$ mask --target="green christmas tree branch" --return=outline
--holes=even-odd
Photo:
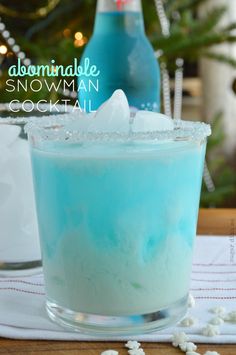
[[[236,59],[233,57],[219,53],[209,51],[205,51],[201,53],[205,56],[204,57],[214,60],[215,60],[222,63],[229,65],[235,68],[236,68]]]
[[[189,9],[194,10],[201,4],[207,1],[208,0],[169,0],[167,1],[166,2],[166,11],[168,15],[171,15],[172,13],[177,12],[181,13]]]

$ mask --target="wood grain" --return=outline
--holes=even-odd
[[[0,354],[30,355],[40,354],[49,355],[53,354],[66,355],[100,355],[101,352],[110,349],[117,350],[120,355],[127,355],[127,349],[124,348],[124,343],[110,342],[80,342],[36,341],[12,340],[4,339],[0,339]],[[184,353],[168,344],[162,343],[142,343],[142,346],[145,351],[146,355],[179,355]],[[226,344],[228,345],[200,344],[198,347],[198,352],[202,354],[208,350],[216,351],[222,355],[236,355],[236,345]]]
[[[226,236],[236,235],[236,209],[201,209],[199,213],[198,235],[228,235]]]
[[[39,341],[11,340],[2,338],[0,341],[0,354],[34,355],[38,354],[50,355],[54,354],[63,355],[100,355],[101,352],[108,349],[118,350],[120,355],[127,355],[127,351],[124,347],[124,343],[120,342],[79,342]],[[236,209],[212,209],[210,210],[204,209],[199,212],[198,234],[207,235],[225,235],[229,236],[236,235]],[[183,354],[180,350],[173,348],[170,344],[160,343],[142,343],[143,348],[145,349],[146,355],[177,355]],[[198,346],[198,352],[202,354],[208,350],[216,351],[222,355],[236,355],[236,345],[216,345],[202,344]]]

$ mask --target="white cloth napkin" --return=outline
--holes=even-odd
[[[209,312],[210,308],[217,306],[224,306],[228,312],[236,310],[236,238],[224,237],[198,237],[196,243],[192,274],[191,292],[196,300],[196,307],[189,310],[189,314],[198,319],[198,324],[189,328],[185,328],[177,326],[158,332],[146,335],[135,336],[135,340],[155,342],[169,342],[173,332],[183,331],[189,334],[190,339],[195,342],[202,343],[236,343],[236,324],[226,323],[220,326],[221,335],[213,337],[206,337],[201,334],[202,329],[210,319],[215,316]],[[0,336],[4,337],[22,339],[43,339],[66,340],[74,340],[89,341],[98,340],[97,338],[79,333],[71,332],[67,331],[53,323],[48,319],[44,306],[45,297],[43,277],[41,273],[40,275],[16,278],[0,278]],[[116,337],[111,340],[125,340],[128,338],[122,337]],[[108,340],[105,336],[99,340]]]

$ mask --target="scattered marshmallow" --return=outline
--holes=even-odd
[[[129,340],[125,345],[125,347],[132,350],[135,349],[139,349],[141,345],[139,342],[135,341],[133,341]]]
[[[231,317],[229,312],[228,314],[225,314],[225,315],[221,317],[225,322],[230,322],[231,321]]]
[[[189,294],[188,299],[188,307],[190,308],[194,308],[196,304],[196,302],[192,294]]]
[[[215,325],[222,325],[224,323],[224,319],[223,319],[219,317],[216,317],[212,318],[209,322],[210,324]]]
[[[190,351],[185,354],[187,355],[200,355],[202,354],[192,351]]]
[[[215,314],[219,316],[220,317],[225,315],[226,314],[226,310],[225,307],[219,306],[215,307],[211,309],[210,308],[210,312]]]
[[[203,354],[205,355],[220,355],[218,352],[214,351],[208,351]]]
[[[197,319],[196,319],[193,317],[189,316],[189,317],[184,318],[180,323],[179,325],[183,327],[190,327],[196,324],[197,323]]]
[[[193,351],[197,350],[197,346],[194,343],[190,342],[186,342],[184,343],[179,345],[179,348],[184,352],[195,352]]]
[[[236,311],[233,311],[224,316],[224,320],[228,322],[235,323],[236,323]]]
[[[207,326],[202,329],[202,334],[205,336],[212,337],[220,334],[220,332],[219,327],[209,324]]]
[[[188,337],[185,332],[181,332],[177,333],[174,333],[172,337],[172,344],[174,347],[178,347],[181,344],[183,344],[187,342],[188,341]]]
[[[145,353],[143,349],[141,348],[137,348],[139,349],[134,349],[128,350],[128,354],[131,355],[145,355]]]
[[[118,351],[112,350],[108,350],[104,351],[100,354],[103,355],[118,355],[119,354]]]

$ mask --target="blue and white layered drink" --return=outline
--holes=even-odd
[[[70,325],[73,329],[83,329],[95,333],[104,332],[112,334],[133,334],[162,328],[179,320],[186,313],[190,279],[193,248],[196,230],[200,193],[206,146],[206,139],[210,132],[210,127],[202,123],[175,121],[160,114],[140,111],[131,120],[127,101],[122,92],[119,91],[93,115],[70,114],[67,118],[46,118],[30,123],[27,128],[30,138],[35,191],[47,298],[47,309],[50,317],[62,324]]]

